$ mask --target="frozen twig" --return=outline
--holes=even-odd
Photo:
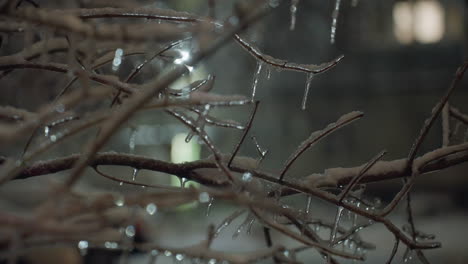
[[[227,164],[228,167],[230,167],[235,157],[246,137],[252,125],[259,103],[259,101],[256,101],[254,105],[254,107],[248,121],[247,125],[246,125],[240,140],[236,146]]]
[[[279,180],[282,181],[285,174],[290,167],[299,156],[308,149],[327,136],[333,132],[350,123],[362,117],[363,113],[358,111],[354,111],[344,115],[341,117],[334,123],[329,124],[325,129],[317,131],[312,133],[309,138],[302,142],[295,152],[289,157],[280,173],[280,177]]]

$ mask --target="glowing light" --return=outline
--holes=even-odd
[[[443,37],[445,24],[444,23],[444,12],[442,7],[439,2],[431,0],[432,1],[419,1],[415,3],[414,10],[415,25],[414,26],[414,33],[416,40],[422,43],[432,43],[440,41]]]
[[[394,31],[395,36],[400,43],[407,44],[411,43],[413,40],[412,26],[413,24],[412,5],[408,2],[396,2],[393,9]]]
[[[444,11],[439,2],[435,0],[419,0],[421,1],[409,2],[396,2],[393,9],[394,31],[396,39],[403,44],[409,44],[415,41],[425,44],[438,42],[442,39],[445,30]]]

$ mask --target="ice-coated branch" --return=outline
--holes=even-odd
[[[311,64],[302,64],[290,62],[272,57],[261,52],[259,48],[254,45],[238,35],[233,36],[237,42],[246,50],[253,56],[257,59],[273,67],[276,67],[283,70],[288,70],[309,73],[317,74],[325,72],[337,65],[340,60],[345,57],[342,55],[331,61],[317,65]]]
[[[321,140],[333,132],[359,119],[363,116],[363,112],[355,111],[349,113],[342,116],[335,122],[328,125],[325,129],[314,132],[309,136],[309,138],[302,142],[295,152],[289,157],[280,173],[280,177],[279,180],[281,181],[287,171],[294,162],[301,154]]]

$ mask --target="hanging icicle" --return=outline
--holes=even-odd
[[[304,110],[306,109],[306,105],[309,91],[310,87],[310,85],[314,76],[314,73],[308,73],[307,75],[306,86],[304,92],[303,101],[302,99],[301,109]]]
[[[135,181],[138,173],[139,171],[139,169],[135,168],[133,168],[132,179],[132,181]]]
[[[339,13],[340,3],[341,5],[341,0],[335,0],[335,6],[334,10],[332,14],[332,18],[331,33],[330,38],[331,36],[331,44],[333,44],[335,43],[335,39],[337,26],[337,21]]]
[[[123,49],[119,48],[117,49],[116,49],[114,57],[112,64],[112,69],[113,71],[117,71],[120,67],[121,63],[122,63]]]
[[[251,99],[254,100],[256,92],[256,90],[260,73],[261,73],[263,65],[263,62],[259,61],[260,62],[257,62],[256,70],[255,70],[253,83],[252,88],[252,94]]]
[[[299,1],[300,0],[291,0],[290,12],[291,16],[290,25],[290,29],[291,31],[295,29],[296,21],[297,6]]]
[[[336,237],[338,230],[339,223],[341,219],[342,213],[344,208],[341,206],[340,205],[337,209],[337,213],[335,217],[335,220],[333,228],[331,231],[330,240],[330,245],[333,245],[335,242]]]

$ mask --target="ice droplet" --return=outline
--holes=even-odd
[[[104,243],[104,247],[110,249],[117,249],[118,247],[118,243],[116,242],[107,241]]]
[[[148,204],[147,204],[146,208],[146,212],[150,215],[154,215],[157,211],[157,207],[154,203],[150,203]]]
[[[351,4],[354,8],[355,7],[358,5],[359,1],[357,0],[352,0]]]
[[[113,71],[117,71],[118,70],[120,66],[122,61],[123,49],[119,48],[117,49],[116,49],[114,57],[112,64],[112,69]]]
[[[279,6],[279,0],[270,0],[269,3],[270,7],[275,8]]]
[[[132,181],[135,181],[138,173],[139,171],[139,169],[135,168],[133,168],[132,179]]]
[[[59,103],[55,108],[55,111],[59,113],[61,113],[65,112],[65,108],[64,104]]]
[[[314,73],[308,73],[307,75],[306,86],[304,92],[303,100],[302,101],[301,109],[304,110],[306,109],[306,105],[309,91],[310,89],[310,85],[314,76]]]
[[[172,252],[168,250],[165,250],[164,253],[165,256],[168,257],[172,256]]]
[[[246,182],[250,182],[252,179],[252,173],[250,172],[245,172],[242,176],[242,181]]]
[[[45,126],[44,129],[44,133],[45,137],[48,137],[49,135],[50,130],[49,126]]]
[[[300,0],[291,0],[290,13],[291,17],[290,24],[290,29],[291,31],[295,29],[296,21],[297,5],[299,1]]]
[[[337,22],[341,0],[335,0],[335,7],[333,12],[332,13],[332,18],[331,33],[330,37],[331,44],[334,44],[335,42],[336,30],[337,26]]]
[[[134,237],[136,233],[136,230],[134,226],[132,225],[130,225],[126,227],[125,231],[125,235],[129,237]]]
[[[56,142],[57,138],[57,136],[56,135],[52,135],[51,134],[50,139],[52,142]]]
[[[207,192],[203,192],[199,194],[199,202],[201,203],[205,203],[210,202],[210,197],[208,193]]]
[[[338,226],[341,219],[342,213],[344,208],[341,206],[340,205],[337,209],[337,213],[336,213],[334,225],[332,231],[331,229],[330,241],[330,245],[333,245],[336,238],[337,233],[338,229]]]
[[[114,204],[119,207],[120,207],[124,206],[125,202],[125,200],[123,196],[122,195],[118,195],[118,197],[114,200]]]
[[[263,62],[257,62],[256,69],[254,74],[254,78],[252,88],[252,101],[255,98],[256,90],[258,84],[259,76],[262,70],[263,64]]]
[[[208,262],[208,264],[216,264],[217,260],[216,262],[216,259],[210,259]]]
[[[176,254],[175,258],[177,259],[175,260],[182,261],[184,259],[184,255],[179,253],[177,254]]]
[[[82,241],[79,241],[77,246],[81,254],[82,255],[86,255],[87,253],[88,248],[89,246],[89,242],[85,240],[80,240]]]

